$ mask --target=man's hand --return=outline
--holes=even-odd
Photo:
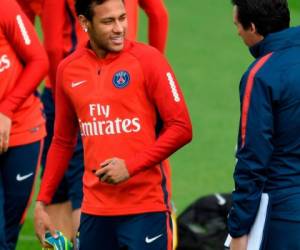
[[[126,180],[129,179],[130,176],[128,171],[124,160],[117,158],[111,158],[113,159],[108,159],[106,160],[102,163],[100,165],[101,168],[96,171],[95,174],[99,177],[102,182],[106,182],[110,184],[117,184]]]
[[[243,236],[242,236],[238,238],[232,238],[230,246],[230,250],[247,250],[248,237],[249,236],[245,235]]]
[[[1,113],[0,114],[0,155],[8,150],[9,140],[10,135],[11,127],[12,122],[10,118],[5,115]]]
[[[45,205],[42,202],[38,201],[36,203],[34,214],[34,221],[35,233],[43,247],[49,247],[45,242],[45,234],[48,230],[54,238],[58,237],[55,232],[54,228],[47,213],[45,209]]]

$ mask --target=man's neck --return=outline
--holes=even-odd
[[[108,53],[108,51],[102,49],[98,49],[100,48],[92,41],[90,41],[90,45],[92,50],[94,51],[97,56],[97,57],[102,58],[102,59],[106,57]]]

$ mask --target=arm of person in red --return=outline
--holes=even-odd
[[[192,139],[192,127],[188,111],[184,99],[183,95],[172,70],[163,55],[156,50],[157,49],[150,48],[147,53],[145,50],[141,59],[140,59],[146,80],[146,87],[148,91],[148,95],[155,105],[159,115],[163,123],[163,127],[155,143],[139,152],[133,157],[125,160],[130,176],[131,176],[148,167],[154,166],[169,157],[173,153]],[[154,58],[151,60],[148,58]]]
[[[1,2],[0,19],[0,24],[9,42],[24,65],[24,69],[18,78],[14,88],[12,90],[0,103],[0,112],[10,118],[12,118],[13,114],[35,90],[47,73],[48,69],[48,61],[47,56],[43,48],[31,23],[22,11],[19,6],[15,1],[4,0]]]
[[[54,134],[47,157],[44,176],[42,180],[39,194],[37,200],[41,201],[45,204],[49,204],[56,189],[68,167],[69,162],[73,154],[77,139],[78,129],[79,131],[77,117],[71,103],[62,86],[62,74],[64,62],[58,67],[55,95],[56,104],[55,107],[55,113]]]
[[[163,53],[165,49],[167,41],[168,27],[168,13],[166,8],[163,2],[163,0],[139,0],[139,3],[141,7],[145,12],[147,15],[149,20],[148,23],[148,34],[149,44],[154,47],[156,48]]]
[[[50,64],[49,75],[50,82],[54,90],[55,89],[54,84],[55,86],[56,74],[58,65],[64,57],[64,42],[63,38],[65,18],[65,1],[61,0],[44,0],[43,9],[42,20],[42,24],[44,36],[44,44],[49,60]]]
[[[126,34],[127,39],[134,41],[135,41],[137,36],[138,22],[138,0],[125,0],[125,5],[127,14],[128,26]]]

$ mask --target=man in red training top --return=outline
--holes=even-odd
[[[170,171],[167,159],[171,154],[190,141],[192,137],[191,123],[182,93],[172,70],[161,53],[149,46],[125,40],[125,34],[127,26],[126,13],[123,0],[76,0],[76,10],[82,26],[88,33],[90,40],[84,48],[79,49],[61,63],[58,69],[56,87],[56,114],[54,135],[47,159],[46,169],[35,209],[35,226],[37,235],[43,244],[44,231],[49,230],[55,236],[54,229],[44,207],[49,203],[54,192],[67,167],[76,143],[78,130],[81,134],[84,148],[85,170],[83,180],[84,193],[80,229],[80,250],[94,249],[96,242],[100,242],[102,249],[112,250],[126,248],[139,250],[146,249],[172,249],[172,234],[170,224]]]
[[[149,44],[157,49],[163,53],[164,53],[166,45],[167,40],[168,26],[168,13],[166,8],[162,0],[125,0],[125,4],[127,15],[128,23],[127,38],[130,40],[136,40],[138,25],[138,7],[140,6],[145,12],[148,18],[148,36]]]
[[[0,249],[6,250],[15,248],[19,232],[24,221],[27,207],[29,203],[42,147],[42,141],[45,134],[45,121],[42,114],[42,105],[37,96],[36,89],[39,84],[45,76],[48,70],[48,63],[46,54],[30,22],[21,10],[18,4],[13,0],[2,0],[0,12],[0,129],[0,204]]]

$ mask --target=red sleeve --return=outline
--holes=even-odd
[[[142,8],[146,13],[149,19],[148,24],[149,22],[148,32],[149,40],[149,44],[154,47],[156,48],[163,53],[165,49],[167,40],[168,28],[168,13],[166,8],[163,2],[163,0],[139,0],[140,5]]]
[[[0,101],[0,112],[10,117],[12,117],[15,111],[35,90],[47,73],[48,69],[48,61],[47,56],[42,46],[39,41],[33,26],[15,1],[7,0],[1,1],[0,16],[0,25],[9,42],[24,65],[24,69],[18,78],[14,88],[5,99]]]
[[[140,60],[144,73],[148,95],[154,104],[163,123],[163,127],[155,143],[137,154],[133,158],[125,159],[129,172],[131,176],[147,167],[153,166],[161,162],[167,158],[173,153],[192,139],[192,126],[182,92],[171,68],[162,54],[151,47],[151,53],[146,54],[145,50],[143,50],[144,55]]]
[[[138,25],[138,0],[125,0],[125,5],[127,14],[128,26],[126,34],[127,38],[128,39],[134,41],[136,40]]]
[[[62,67],[58,67],[57,80],[55,95],[56,102],[55,109],[55,115],[54,136],[52,140],[50,148],[48,153],[46,162],[45,171],[41,184],[40,191],[37,200],[45,202],[46,204],[50,203],[56,189],[58,185],[62,179],[64,174],[67,169],[75,148],[77,140],[78,126],[77,127],[78,122],[76,116],[73,106],[65,92],[62,86]]]
[[[53,90],[55,84],[57,67],[60,62],[64,57],[64,38],[63,40],[65,17],[66,17],[65,10],[65,1],[61,0],[44,0],[42,20],[42,24],[44,36],[44,45],[47,52],[50,64],[49,76],[51,84],[53,85]]]

